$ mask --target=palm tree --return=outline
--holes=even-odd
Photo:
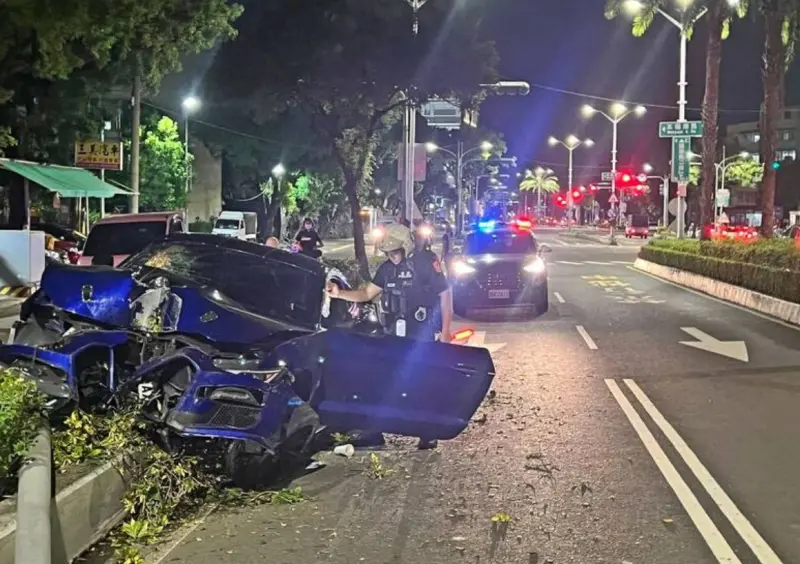
[[[705,0],[704,2],[684,3],[684,7],[677,19],[683,26],[683,32],[690,38],[694,25],[699,18],[708,12],[708,32],[706,46],[706,70],[705,89],[702,110],[703,126],[702,149],[702,168],[699,201],[701,226],[711,221],[713,210],[712,204],[714,177],[714,165],[717,157],[718,133],[719,77],[722,58],[722,40],[728,36],[733,15],[744,17],[747,11],[748,0]],[[632,24],[632,34],[637,37],[644,35],[650,27],[656,16],[669,3],[665,0],[607,0],[605,14],[610,19],[619,16],[622,12],[635,13]]]
[[[794,57],[800,23],[800,8],[792,0],[759,0],[759,11],[764,20],[763,81],[763,100],[760,124],[760,150],[762,163],[769,165],[775,161],[775,152],[777,141],[777,122],[784,103],[783,89],[786,69]],[[774,209],[777,170],[771,166],[765,166],[762,184],[762,222],[761,231],[766,236],[771,236],[774,229]]]
[[[538,167],[532,171],[527,169],[524,177],[519,186],[519,190],[524,193],[530,192],[535,190],[537,194],[537,215],[540,214],[541,206],[541,193],[554,193],[558,192],[560,188],[558,180],[551,169],[546,169]],[[524,209],[528,208],[526,196],[523,205]]]

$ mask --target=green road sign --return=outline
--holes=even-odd
[[[702,121],[688,121],[684,122],[659,122],[659,137],[663,138],[678,137],[702,137],[703,131],[703,126]]]
[[[673,181],[680,183],[685,183],[689,181],[690,167],[691,137],[672,137],[672,168],[671,173]]]

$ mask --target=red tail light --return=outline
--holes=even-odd
[[[528,219],[524,218],[518,218],[515,223],[518,228],[523,229],[531,229],[532,225],[532,221]]]
[[[452,335],[451,340],[456,341],[464,341],[469,339],[474,333],[474,329],[464,329],[457,332]]]

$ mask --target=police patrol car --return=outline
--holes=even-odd
[[[542,253],[551,251],[546,245],[537,246],[536,240],[530,229],[530,221],[519,219],[510,223],[488,220],[478,223],[477,228],[466,236],[463,250],[449,262],[448,273],[453,292],[454,309],[460,316],[473,309],[511,307],[534,309],[537,314],[545,313],[549,308],[547,269]]]

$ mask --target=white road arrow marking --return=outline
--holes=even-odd
[[[745,341],[721,341],[694,327],[681,327],[681,330],[698,340],[696,341],[679,341],[679,343],[684,345],[731,358],[744,362],[749,362],[749,357]]]
[[[486,332],[482,331],[476,331],[465,344],[465,346],[479,347],[487,349],[491,353],[497,352],[505,347],[507,343],[495,343],[485,344]]]

